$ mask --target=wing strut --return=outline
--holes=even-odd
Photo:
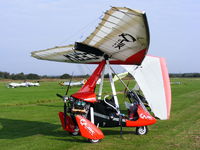
[[[108,71],[109,77],[110,82],[112,91],[115,104],[115,105],[118,115],[120,115],[119,105],[118,100],[116,93],[116,91],[114,83],[112,76],[110,64],[108,59],[106,59],[106,63],[108,67]]]
[[[101,75],[101,79],[99,80],[101,80],[99,90],[98,96],[98,100],[101,100],[102,92],[103,86],[104,76],[105,70],[105,66],[104,68]]]

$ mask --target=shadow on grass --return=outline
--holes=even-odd
[[[103,130],[104,135],[120,135],[120,127],[119,130],[105,129],[104,127]],[[128,134],[135,134],[136,136],[136,132],[132,130],[133,131],[123,131],[122,129],[122,133],[123,135]],[[125,127],[124,126],[124,128],[125,128]]]
[[[63,139],[58,138],[60,139],[54,139],[59,141],[63,141],[66,142],[64,141],[70,142],[74,143],[72,142],[77,143],[88,143],[87,139],[83,138],[80,138],[76,136],[69,136],[69,135],[65,138],[61,138]]]
[[[56,138],[56,140],[68,141],[73,142],[79,142],[83,143],[87,142],[87,140],[78,138],[76,137],[70,136],[66,131],[58,130],[58,129],[62,127],[59,125],[43,122],[35,121],[17,120],[11,119],[0,118],[0,139],[14,139],[18,138],[31,136],[36,135],[52,136]],[[102,128],[102,130],[105,136],[108,135],[120,135],[120,131],[116,128],[110,129]],[[134,134],[136,133],[132,130],[130,131],[123,131],[123,135],[126,134]]]
[[[18,138],[35,135],[41,134],[42,135],[46,135],[60,137],[65,137],[66,135],[66,133],[60,131],[56,131],[56,129],[60,128],[60,125],[58,125],[42,122],[35,121],[17,120],[0,118],[0,123],[2,127],[1,129],[0,127],[0,139],[13,139]]]
[[[56,107],[60,108],[63,108],[63,104],[59,105],[54,105],[42,104],[37,104],[37,106],[46,107],[58,108]]]

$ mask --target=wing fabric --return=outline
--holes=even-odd
[[[110,64],[140,64],[144,58],[147,52],[149,45],[149,32],[148,25],[145,13],[137,10],[132,10],[128,8],[116,7],[112,7],[110,10],[106,11],[104,16],[99,24],[93,32],[83,41],[79,43],[72,45],[56,47],[44,50],[36,51],[32,52],[32,56],[39,59],[49,60],[62,62],[77,63],[94,63],[94,64],[102,62],[102,56],[106,54],[110,57]]]
[[[38,59],[46,60],[55,61],[64,62],[68,60],[66,59],[70,60],[68,56],[69,55],[75,52],[73,52],[74,45],[69,45],[67,46],[61,46],[47,49],[43,50],[35,51],[31,53],[32,57],[34,57]]]
[[[133,10],[126,8],[113,7],[105,13],[105,15],[102,20],[102,21],[93,33],[85,40],[82,42],[85,44],[98,48],[105,53],[115,59],[123,61],[127,61],[127,59],[141,51],[147,51],[149,44],[149,34],[147,22],[145,13],[140,11]],[[143,55],[141,59],[143,60],[144,57]],[[135,62],[139,64],[142,62]],[[130,63],[132,62],[127,62]]]
[[[154,57],[150,56],[146,56],[140,67],[138,67],[134,65],[123,65],[123,69],[124,68],[131,74],[132,74],[143,93],[145,97],[156,117],[161,118],[159,119],[164,120],[169,119],[170,115],[171,103],[171,91],[169,77],[166,65],[164,58]]]

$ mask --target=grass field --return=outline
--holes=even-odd
[[[56,81],[48,82],[41,82],[41,87],[17,88],[14,89],[5,87],[6,82],[1,81],[0,84],[0,150],[27,150],[25,149],[34,150],[64,150],[68,149],[75,150],[79,149],[88,150],[92,149],[99,150],[114,150],[118,149],[123,150],[135,149],[140,150],[174,150],[178,149],[185,150],[199,150],[200,148],[200,78],[196,78],[178,79],[170,79],[174,82],[178,81],[182,84],[172,84],[172,108],[170,120],[164,121],[159,121],[155,124],[149,127],[149,134],[142,136],[135,135],[135,128],[123,128],[123,137],[120,139],[119,132],[119,128],[101,128],[105,135],[105,137],[100,143],[94,144],[88,143],[86,139],[80,136],[73,137],[61,129],[60,122],[57,113],[63,110],[63,104],[61,100],[54,95],[57,93],[64,93],[65,89],[61,88]],[[108,82],[105,82],[105,90],[108,94],[110,90]],[[118,91],[123,90],[123,86],[117,82],[116,86]],[[80,87],[76,87],[69,90],[71,94],[78,90]],[[120,103],[123,104],[123,95],[119,95]],[[120,109],[124,109],[124,105],[123,107]]]

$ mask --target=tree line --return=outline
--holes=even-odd
[[[23,72],[15,74],[13,72],[12,74],[7,72],[0,72],[0,79],[8,79],[19,80],[23,80],[30,79],[30,80],[35,79],[39,79],[42,77],[38,75],[33,73],[28,74],[24,74]]]
[[[59,76],[55,76],[41,75],[43,76],[36,74],[32,73],[26,74],[23,73],[23,72],[15,74],[13,72],[12,74],[7,72],[1,72],[0,70],[0,79],[6,79],[21,80],[25,80],[27,79],[32,80],[36,80],[46,78],[52,79],[55,78],[66,79],[70,79],[71,77],[72,76],[68,74],[64,74]],[[171,73],[168,75],[172,78],[178,77],[179,78],[200,77],[200,73]],[[78,75],[74,76],[73,74],[73,78],[87,78],[91,75],[88,74],[86,75]],[[107,74],[105,74],[104,78],[108,78],[110,76]],[[131,77],[129,74],[128,77]],[[114,76],[114,74],[111,75]]]
[[[5,79],[20,80],[35,80],[47,78],[50,79],[56,78],[65,79],[70,79],[71,77],[72,76],[68,74],[64,74],[59,76],[55,76],[41,75],[43,76],[36,74],[33,73],[25,74],[23,72],[14,74],[15,73],[10,74],[12,73],[4,72],[0,71],[0,79]],[[88,73],[87,75],[78,75],[72,77],[74,78],[87,78],[89,77]]]
[[[71,75],[66,73],[66,74],[56,76],[42,75],[43,76],[36,74],[33,73],[25,74],[23,72],[14,74],[15,73],[10,74],[12,73],[4,72],[0,71],[0,79],[5,79],[20,80],[32,80],[45,79],[43,78],[48,79],[54,79],[58,78],[63,79],[70,79],[72,76]],[[89,78],[90,75],[88,74],[84,75],[73,75],[73,78],[87,78],[85,79]],[[104,77],[106,78],[109,78],[109,75],[107,74],[106,73]],[[111,75],[114,76],[114,74]]]
[[[191,78],[196,77],[200,77],[200,73],[171,73],[169,74],[170,78],[190,78],[193,77]]]

